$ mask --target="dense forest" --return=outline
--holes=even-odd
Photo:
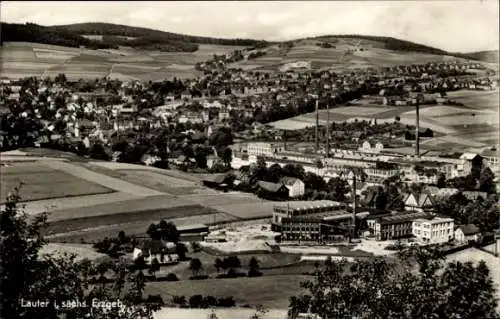
[[[23,24],[15,24],[1,23],[0,29],[1,39],[1,43],[8,42],[32,42],[78,48],[78,47],[83,46],[93,49],[103,49],[118,48],[118,46],[98,41],[87,39],[77,34],[68,31],[60,30],[29,23]]]
[[[79,24],[64,25],[51,27],[59,30],[63,30],[82,35],[107,35],[138,38],[153,39],[157,42],[161,41],[170,42],[179,42],[190,43],[207,44],[230,45],[252,46],[262,41],[247,39],[227,39],[193,36],[167,32],[145,28],[122,25],[103,23],[81,23]]]

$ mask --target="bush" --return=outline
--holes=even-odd
[[[160,305],[164,305],[164,302],[161,296],[159,295],[148,295],[147,299],[146,297],[146,302],[149,303]]]
[[[228,297],[226,298],[219,298],[217,304],[220,307],[234,307],[235,305],[235,299],[234,301],[233,297]]]
[[[251,269],[250,271],[249,269],[247,276],[250,277],[259,277],[263,275],[263,273],[255,269]]]
[[[198,294],[199,295],[194,295],[190,297],[189,302],[189,306],[192,308],[197,308],[201,307],[203,300],[203,296]]]
[[[177,281],[179,280],[177,276],[173,273],[169,273],[166,277],[166,281]]]
[[[201,251],[201,245],[197,242],[194,241],[190,243],[191,247],[193,251],[193,252],[197,252]]]

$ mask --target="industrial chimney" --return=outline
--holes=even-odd
[[[330,140],[329,131],[330,120],[329,115],[329,104],[326,105],[327,109],[327,117],[326,134],[326,157],[329,158],[330,154],[330,143],[329,138]]]
[[[353,172],[352,194],[352,211],[353,209],[352,216],[352,232],[351,236],[352,238],[356,237],[356,211],[357,207],[356,198],[356,175],[354,171]]]
[[[318,154],[319,146],[318,132],[319,122],[319,112],[318,108],[319,102],[319,97],[317,97],[316,100],[315,108],[316,110],[316,118],[315,135],[315,153]]]
[[[419,156],[419,102],[417,99],[416,108],[416,122],[415,141],[415,154],[418,158]]]

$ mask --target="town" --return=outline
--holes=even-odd
[[[8,296],[19,297],[27,307],[5,298],[9,314],[22,313],[25,318],[59,312],[51,304],[108,305],[90,315],[100,318],[132,305],[125,318],[219,318],[424,318],[430,313],[417,307],[404,309],[417,294],[428,305],[441,295],[452,296],[440,303],[440,319],[456,315],[462,318],[487,317],[498,312],[500,213],[500,155],[498,140],[498,65],[458,55],[417,62],[354,68],[340,62],[348,56],[370,54],[375,37],[340,36],[332,40],[306,38],[307,44],[325,50],[343,48],[341,40],[352,42],[338,60],[341,67],[318,67],[306,58],[283,64],[275,71],[245,68],[246,63],[258,63],[277,52],[285,57],[300,40],[274,44],[263,41],[214,55],[194,65],[198,75],[189,77],[164,76],[158,81],[129,80],[111,76],[75,79],[62,72],[52,76],[0,76],[0,120],[2,247],[9,262]],[[51,282],[41,285],[33,278],[33,291],[15,287],[12,280],[25,277],[16,264],[24,252],[33,258],[28,266],[47,276],[61,276],[61,287],[77,287],[62,292]],[[475,308],[461,299],[462,280],[489,303]],[[66,316],[81,317],[68,306]],[[394,304],[394,310],[385,308],[384,303]],[[474,286],[475,278],[485,286]],[[429,296],[419,293],[429,288]]]

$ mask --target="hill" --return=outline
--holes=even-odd
[[[313,38],[313,39],[320,40],[324,41],[328,43],[334,43],[338,42],[338,39],[344,39],[359,40],[358,45],[367,45],[371,47],[375,47],[379,48],[393,51],[416,52],[439,55],[453,55],[453,54],[443,50],[408,41],[394,38],[390,37],[376,36],[358,35],[332,35],[328,36],[322,36]]]
[[[88,39],[69,31],[59,30],[30,23],[22,24],[17,24],[1,23],[0,28],[1,42],[2,46],[4,42],[30,42],[48,44],[69,47],[78,47],[83,46],[94,49],[106,49],[117,48],[117,46],[113,46],[105,43]]]
[[[121,46],[125,46],[147,50],[157,50],[165,52],[194,52],[198,50],[200,44],[205,44],[251,46],[263,41],[243,39],[225,39],[193,36],[160,31],[151,29],[104,23],[86,23],[57,26],[43,26],[29,23],[25,24],[15,24],[1,23],[1,42],[30,42],[64,46],[71,47],[78,47],[82,46],[93,49],[117,49]],[[102,36],[98,39],[86,37],[87,36]]]
[[[194,52],[198,50],[200,44],[205,44],[235,46],[248,46],[263,47],[276,44],[260,40],[250,39],[230,39],[195,36],[162,31],[146,28],[106,23],[91,22],[66,25],[50,26],[43,26],[29,23],[23,24],[15,24],[1,23],[1,42],[30,42],[57,45],[71,47],[79,47],[83,46],[92,49],[117,49],[121,46],[124,46],[147,50],[157,50],[165,52]],[[413,52],[426,54],[456,57],[498,63],[498,51],[485,51],[469,53],[452,53],[436,48],[412,42],[389,37],[358,35],[326,35],[301,40],[314,40],[323,42],[324,47],[330,47],[341,41],[350,41],[353,48],[360,47],[362,51],[364,47],[382,49],[397,52]],[[298,39],[287,43],[294,43],[302,39]]]
[[[466,56],[472,59],[492,63],[499,63],[500,57],[500,55],[499,50],[491,50],[487,51],[481,51],[463,54]]]

